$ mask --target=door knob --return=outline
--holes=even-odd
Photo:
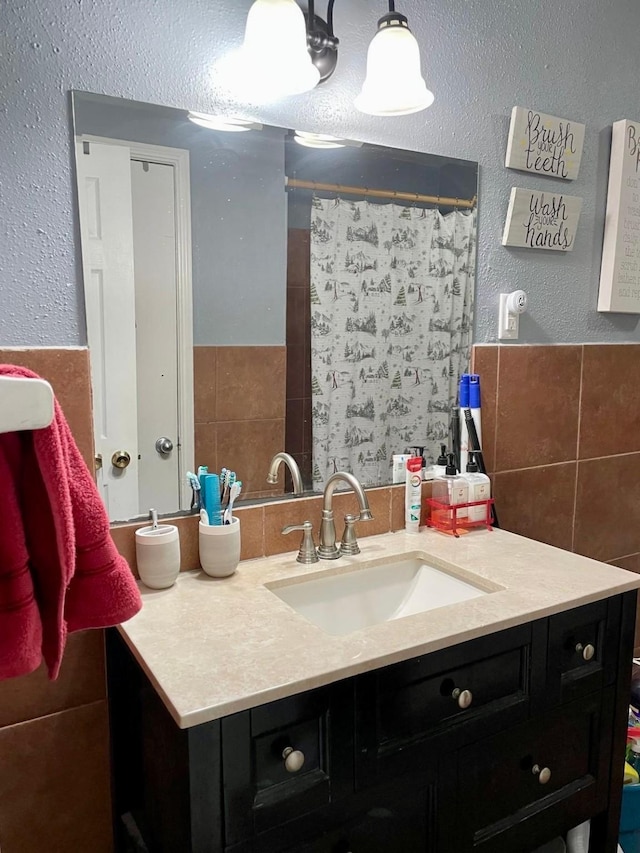
[[[590,661],[594,657],[595,653],[595,647],[591,644],[587,644],[583,646],[583,643],[578,643],[575,647],[576,652],[581,654],[585,661]]]
[[[303,751],[295,750],[291,747],[286,747],[281,754],[284,760],[286,770],[291,773],[295,773],[302,769],[305,761],[305,757]]]
[[[127,451],[119,450],[113,453],[111,458],[111,462],[114,467],[119,469],[123,469],[127,468],[130,463],[131,459],[130,455]]]
[[[155,443],[155,448],[157,452],[161,455],[166,456],[172,452],[173,448],[173,443],[170,438],[166,437],[159,437]]]
[[[551,777],[551,770],[547,767],[541,767],[535,763],[532,768],[533,775],[537,776],[539,783],[543,785],[548,783]]]
[[[457,687],[456,687],[451,694],[452,698],[457,701],[458,706],[462,709],[467,709],[472,704],[473,696],[470,690],[466,689],[463,690]]]

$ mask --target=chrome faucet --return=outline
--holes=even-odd
[[[326,482],[323,497],[323,505],[320,535],[320,543],[317,550],[318,556],[322,559],[336,559],[342,554],[357,554],[359,551],[353,527],[356,520],[365,521],[373,518],[364,489],[357,477],[351,473],[342,471],[332,474]],[[339,482],[346,482],[351,488],[359,501],[360,513],[357,517],[349,516],[345,526],[345,532],[340,548],[336,547],[336,535],[332,504],[333,494]]]
[[[271,460],[270,468],[266,480],[270,484],[276,484],[278,480],[278,468],[283,461],[290,470],[293,486],[293,494],[298,495],[303,493],[303,486],[301,473],[297,463],[291,455],[285,452],[277,452]]]

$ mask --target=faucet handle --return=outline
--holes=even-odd
[[[282,534],[288,534],[294,531],[303,531],[303,535],[302,540],[298,554],[296,558],[297,562],[307,565],[318,562],[318,557],[313,537],[313,526],[311,521],[307,520],[299,525],[288,525],[282,528]]]
[[[361,552],[356,538],[355,525],[357,521],[364,520],[369,520],[373,517],[365,515],[364,519],[359,515],[346,514],[344,518],[345,525],[339,549],[340,555],[347,556],[352,556]]]

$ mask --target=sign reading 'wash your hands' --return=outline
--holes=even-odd
[[[598,311],[607,312],[640,313],[640,123],[624,120],[613,123],[612,142],[598,305]]]
[[[578,176],[582,152],[586,125],[520,107],[513,107],[506,154],[506,167],[561,179],[572,180]]]
[[[514,187],[512,188],[502,241],[503,245],[536,249],[545,249],[569,252],[573,248],[582,202],[581,198],[545,191],[536,191]]]

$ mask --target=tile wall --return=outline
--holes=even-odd
[[[502,528],[633,571],[640,571],[640,344],[607,345],[591,344],[587,345],[474,346],[474,370],[481,375],[482,391],[483,443],[487,467],[493,476],[493,491]],[[640,647],[640,618],[635,643]]]
[[[475,369],[482,375],[484,447],[503,528],[635,571],[640,571],[640,383],[640,344],[567,346],[477,346],[474,350]],[[50,683],[42,669],[29,676],[0,683],[0,822],[3,852],[37,853],[44,849],[111,851],[108,731],[102,631],[71,635],[59,681]],[[253,460],[251,472],[245,476],[253,493],[262,493],[262,478],[272,454],[284,447],[285,348],[217,348],[199,347],[195,351],[197,444],[199,457],[215,469],[226,462],[244,471],[246,457]],[[83,349],[0,350],[0,362],[23,363],[51,381],[86,461],[93,459],[88,352]],[[243,527],[243,559],[295,550],[299,539],[281,535],[281,526],[311,518],[317,529],[322,499],[314,497],[239,509]],[[359,536],[403,528],[403,487],[368,490],[375,520],[360,526]],[[179,518],[184,569],[197,568],[197,519]],[[113,526],[114,540],[135,571],[134,524]],[[336,495],[337,518],[355,507],[353,494]],[[240,386],[248,388],[240,399],[233,390]]]
[[[311,496],[238,509],[233,513],[240,518],[242,534],[241,559],[248,559],[288,552],[298,548],[301,534],[282,535],[281,530],[285,525],[299,524],[308,519],[313,522],[316,542],[321,518],[322,500],[321,496]],[[366,490],[374,517],[371,521],[358,523],[358,537],[404,529],[404,486],[393,486]],[[186,571],[199,568],[197,517],[187,516],[171,521],[179,527],[181,552],[181,570]],[[144,526],[147,522],[113,525],[112,536],[120,553],[126,558],[133,571],[137,574],[134,533],[137,528]],[[357,512],[358,504],[352,492],[334,494],[333,504],[335,511],[337,537],[342,536],[344,514]]]
[[[272,456],[285,448],[285,400],[286,348],[282,346],[265,347],[257,346],[226,347],[198,346],[194,348],[195,459],[198,465],[207,465],[211,471],[219,471],[222,465],[238,472],[243,484],[243,498],[254,498],[282,494],[285,489],[282,474],[277,485],[271,486],[265,480]]]
[[[91,631],[70,635],[59,679],[55,682],[49,681],[43,668],[27,676],[0,682],[0,842],[4,853],[41,853],[45,851],[91,851],[95,853],[111,853],[112,845],[108,718],[105,677],[103,631]],[[20,364],[33,370],[51,382],[85,460],[91,465],[93,453],[89,360],[87,349],[0,349],[0,363]]]

